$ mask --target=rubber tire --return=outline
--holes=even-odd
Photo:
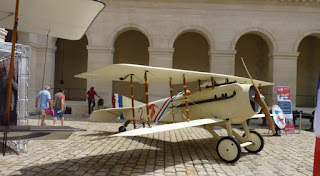
[[[232,137],[226,136],[227,137],[223,137],[218,141],[217,145],[216,150],[220,159],[225,162],[228,163],[234,163],[239,160],[239,159],[241,155],[241,149],[240,144],[236,139]],[[230,156],[231,153],[234,156]],[[231,152],[236,152],[235,154]],[[224,152],[226,153],[223,153]]]
[[[246,150],[251,153],[257,153],[261,151],[264,147],[264,140],[263,138],[258,132],[251,130],[250,133],[252,141],[252,142],[256,143],[255,144],[248,146],[244,147],[245,149]],[[256,144],[257,143],[261,144],[259,146],[255,146]],[[243,137],[245,137],[245,133],[244,132]],[[258,140],[260,141],[257,141]]]
[[[126,127],[122,126],[120,126],[118,130],[120,132],[118,133],[125,132],[126,131]]]

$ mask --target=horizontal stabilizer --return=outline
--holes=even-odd
[[[204,119],[194,120],[187,122],[183,122],[168,124],[154,126],[150,128],[147,127],[145,128],[136,129],[120,133],[113,135],[111,135],[112,137],[117,136],[137,136],[142,135],[149,134],[166,131],[173,130],[190,127],[199,126],[208,124],[212,124],[220,122],[223,122],[224,120],[216,118],[211,118],[213,119]]]
[[[0,126],[0,132],[2,133],[7,132],[7,140],[56,140],[67,139],[73,132],[82,131],[86,131],[86,130],[74,128],[67,126]],[[0,135],[0,140],[3,140],[3,135]]]
[[[100,122],[111,122],[118,118],[123,112],[128,111],[132,109],[131,107],[125,107],[123,108],[118,108],[102,109],[93,111],[89,119],[93,121]]]
[[[250,118],[261,118],[265,117],[265,114],[255,114],[255,115]],[[271,114],[269,115],[274,116],[276,114]]]

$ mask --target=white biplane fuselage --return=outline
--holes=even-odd
[[[207,118],[230,119],[232,124],[241,123],[256,114],[250,103],[249,93],[251,85],[245,84],[231,83],[233,84],[228,84],[214,87],[214,90],[210,87],[196,91],[187,96],[189,103],[190,120],[202,119]],[[149,104],[150,110],[150,122],[155,123],[159,121],[164,123],[183,122],[187,120],[186,113],[184,92],[181,92],[175,96],[173,96],[172,101],[170,97],[152,102]],[[147,120],[146,105],[135,106],[135,121],[146,122]],[[132,109],[128,109],[122,113],[126,120],[133,120]],[[173,103],[173,110],[171,103]]]

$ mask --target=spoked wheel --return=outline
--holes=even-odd
[[[251,138],[251,142],[253,142],[253,144],[248,146],[244,147],[246,151],[253,153],[257,153],[261,151],[263,149],[264,145],[264,140],[263,138],[258,132],[254,131],[250,131]],[[245,134],[243,134],[243,137],[245,137]]]
[[[118,130],[120,131],[118,132],[122,132],[126,131],[126,127],[122,126],[120,126]]]
[[[217,151],[218,155],[222,161],[229,163],[233,163],[237,161],[240,158],[241,154],[241,149],[240,145],[238,141],[232,137],[226,136],[227,137],[223,137],[218,141],[217,146]]]

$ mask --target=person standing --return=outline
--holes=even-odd
[[[90,115],[92,113],[93,109],[95,106],[95,96],[98,96],[101,100],[101,98],[96,92],[94,89],[94,87],[91,87],[89,91],[87,92],[88,106],[88,114]],[[92,102],[93,106],[91,108],[91,104]]]
[[[61,126],[63,126],[64,122],[64,118],[65,104],[65,98],[64,91],[63,89],[59,89],[59,92],[54,95],[53,99],[54,115],[53,126],[55,126],[57,119],[57,117],[60,118],[61,122]]]
[[[36,98],[35,106],[37,109],[38,105],[38,101],[39,103],[42,117],[41,118],[41,126],[46,125],[45,122],[45,116],[46,118],[45,110],[48,108],[52,108],[50,100],[51,100],[50,88],[49,86],[45,86],[45,89],[39,92]]]

